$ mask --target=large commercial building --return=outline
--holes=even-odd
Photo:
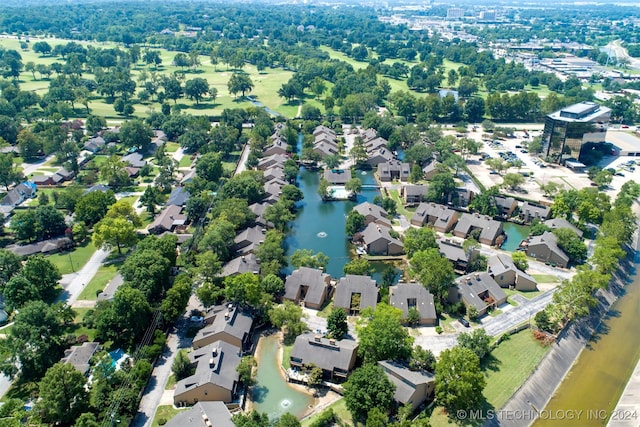
[[[544,153],[556,163],[560,163],[569,158],[578,159],[583,142],[596,140],[604,141],[611,112],[609,108],[590,102],[582,102],[564,108],[546,116],[542,140]]]

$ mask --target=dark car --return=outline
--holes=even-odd
[[[459,318],[458,320],[462,325],[466,327],[470,327],[470,323],[465,319],[463,318]]]

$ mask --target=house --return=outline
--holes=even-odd
[[[368,153],[368,159],[366,162],[369,166],[373,167],[377,167],[378,164],[382,163],[386,163],[392,161],[394,157],[393,153],[385,147],[382,147],[377,150]]]
[[[255,226],[242,230],[234,239],[234,250],[240,255],[245,255],[249,253],[254,251],[264,240],[264,231],[263,227],[259,226]]]
[[[424,198],[428,191],[428,186],[424,185],[403,185],[400,189],[400,195],[403,199],[405,205],[412,205],[417,204],[423,202]]]
[[[236,257],[223,265],[222,271],[220,275],[223,277],[233,276],[238,274],[247,273],[260,274],[260,264],[257,258],[253,253],[249,253],[249,254]]]
[[[127,166],[123,169],[126,171],[129,178],[136,178],[139,176],[141,168],[135,167]]]
[[[398,160],[389,160],[389,161],[377,164],[377,173],[380,180],[384,182],[389,182],[395,180],[399,180],[404,182],[408,181],[410,173],[410,166],[408,163],[404,163]]]
[[[122,161],[132,167],[139,168],[143,168],[146,164],[147,163],[143,158],[142,154],[138,153],[139,152],[135,152],[122,157]]]
[[[337,136],[334,130],[323,125],[319,125],[314,129],[313,134],[314,138],[317,138],[318,136],[325,135],[329,137],[336,140]]]
[[[455,285],[449,288],[449,292],[448,299],[450,303],[456,303],[461,301],[468,307],[473,306],[477,309],[478,315],[482,315],[486,313],[488,308],[494,308],[506,302],[507,296],[503,289],[499,286],[489,273],[483,272],[477,272],[472,274],[458,278]]]
[[[80,345],[73,346],[69,349],[65,350],[64,357],[59,361],[70,364],[80,372],[86,376],[89,371],[91,358],[99,348],[99,342],[85,342]]]
[[[336,185],[345,185],[348,181],[352,179],[351,169],[344,170],[340,169],[324,169],[324,178],[329,184]]]
[[[271,144],[265,147],[262,152],[262,157],[268,157],[272,155],[278,154],[283,156],[287,154],[287,143],[278,136],[277,138],[273,139]]]
[[[377,137],[377,132],[375,129],[369,128],[362,132],[362,138],[365,143],[368,141],[373,139]]]
[[[196,349],[188,354],[191,364],[196,366],[194,374],[177,382],[174,394],[174,405],[178,406],[191,405],[198,402],[213,401],[220,401],[228,404],[236,400],[239,377],[237,370],[241,360],[242,354],[241,348],[224,341],[215,341],[210,344]]]
[[[532,291],[536,290],[537,284],[536,280],[532,277],[516,267],[510,255],[502,254],[497,254],[489,257],[487,264],[488,272],[501,287],[515,287],[516,290],[523,291]]]
[[[344,308],[349,315],[358,315],[362,309],[370,307],[375,309],[377,303],[378,289],[375,280],[368,276],[356,275],[349,274],[339,280],[336,287],[334,299],[334,307]]]
[[[188,410],[179,412],[164,425],[166,427],[236,427],[232,420],[232,416],[224,402],[220,401],[213,401],[211,402],[201,401],[196,403],[193,407]]]
[[[284,180],[284,173],[283,169],[280,165],[276,165],[274,166],[269,168],[263,171],[263,175],[266,183],[267,182],[275,179]]]
[[[180,180],[180,185],[183,185],[192,181],[197,176],[197,172],[195,168],[194,168],[187,171],[185,172]]]
[[[387,360],[378,362],[384,371],[386,376],[395,386],[394,398],[398,404],[403,405],[410,404],[414,410],[428,400],[432,398],[435,387],[435,379],[433,374],[425,371],[412,371],[405,365],[395,361]]]
[[[188,201],[190,197],[190,193],[182,186],[178,186],[173,189],[169,196],[168,200],[166,204],[168,206],[172,205],[184,207]]]
[[[293,370],[302,370],[306,366],[313,365],[322,369],[324,379],[334,382],[338,382],[346,380],[350,372],[354,367],[356,360],[358,344],[355,340],[346,339],[340,340],[328,339],[309,333],[297,336],[290,355],[290,364]]]
[[[417,310],[419,314],[419,325],[435,325],[437,320],[437,316],[434,304],[433,296],[422,284],[410,283],[399,283],[389,288],[390,305],[403,311],[404,318],[407,319],[409,315],[409,310],[413,308]]]
[[[391,227],[391,222],[387,218],[388,214],[382,207],[368,202],[364,202],[352,208],[360,214],[365,217],[365,225],[372,223],[380,224],[389,228]]]
[[[91,187],[85,190],[83,194],[86,194],[97,191],[104,192],[106,192],[110,190],[110,187],[104,184],[96,184]]]
[[[75,174],[73,171],[69,171],[63,168],[59,169],[54,173],[62,178],[62,181],[68,181],[74,178]]]
[[[282,187],[288,184],[288,183],[280,179],[275,178],[269,181],[264,184],[265,196],[264,202],[271,204],[276,203],[280,196]]]
[[[466,273],[470,263],[480,252],[476,249],[468,251],[463,248],[461,244],[456,243],[447,238],[436,240],[438,245],[440,254],[449,260],[452,264],[456,272],[462,274]]]
[[[365,141],[365,148],[367,152],[373,152],[383,147],[387,148],[388,141],[382,137],[376,136],[376,137],[369,139]]]
[[[561,267],[566,268],[569,263],[569,257],[558,247],[556,235],[551,232],[546,232],[541,235],[530,238],[525,247],[526,253],[529,256],[537,260],[551,263]]]
[[[544,225],[552,229],[568,228],[575,232],[579,237],[583,237],[583,231],[578,228],[574,225],[565,219],[561,218],[555,218],[544,221]]]
[[[96,153],[98,152],[105,146],[106,142],[103,137],[98,135],[91,138],[84,143],[83,148],[83,149],[95,154]]]
[[[55,174],[49,175],[33,175],[30,180],[37,186],[52,186],[60,184],[63,182],[63,178],[59,175]]]
[[[209,311],[204,321],[206,325],[198,331],[193,340],[192,348],[197,349],[209,345],[217,341],[223,341],[240,348],[244,349],[250,346],[250,333],[253,323],[253,317],[247,312],[232,304],[224,306],[218,306]]]
[[[265,220],[263,216],[266,209],[270,204],[265,202],[263,203],[255,203],[249,206],[249,208],[254,215],[256,216],[253,222],[256,225],[258,225],[264,228],[273,226],[273,224]]]
[[[21,245],[8,245],[6,248],[15,254],[24,257],[36,254],[49,254],[72,248],[74,245],[72,240],[67,237],[58,237],[29,244]]]
[[[449,194],[448,199],[448,203],[455,203],[456,206],[461,207],[467,207],[472,200],[475,194],[472,189],[464,187],[456,187],[453,192]]]
[[[331,277],[320,269],[305,267],[300,267],[292,272],[286,279],[285,284],[285,293],[282,299],[293,301],[297,303],[304,303],[304,307],[320,310],[328,297],[331,289]]]
[[[263,171],[268,169],[277,165],[283,166],[288,158],[286,155],[275,154],[270,156],[260,159],[258,163],[257,169]]]
[[[332,142],[326,141],[321,141],[314,144],[312,151],[316,153],[322,157],[322,158],[334,155],[338,153],[339,151],[337,144]]]
[[[469,237],[474,230],[481,230],[478,240],[481,244],[494,245],[497,238],[503,234],[503,226],[501,222],[494,220],[488,216],[476,213],[474,214],[462,214],[453,231],[454,236],[464,238]]]
[[[498,196],[494,196],[494,199],[498,214],[504,217],[510,217],[518,206],[517,201],[512,197]]]
[[[430,180],[437,175],[440,171],[438,167],[440,163],[434,160],[427,165],[423,167],[422,172],[423,170],[423,178],[427,180]]]
[[[427,224],[431,224],[436,231],[441,233],[445,233],[451,230],[458,219],[458,213],[454,210],[446,206],[434,203],[420,203],[411,219],[411,224],[421,227]]]
[[[527,201],[523,203],[519,213],[519,218],[524,222],[528,224],[532,222],[536,218],[542,221],[549,219],[551,212],[550,207],[536,204]]]
[[[0,202],[0,205],[5,206],[10,206],[14,207],[19,205],[27,199],[34,198],[36,195],[36,187],[35,183],[27,181],[19,184],[9,191],[7,193]]]
[[[176,228],[184,226],[187,219],[186,215],[181,213],[183,208],[181,206],[169,205],[161,212],[147,228],[150,234],[160,234],[166,231],[173,232]]]
[[[369,223],[363,231],[359,233],[360,237],[355,240],[361,240],[366,248],[367,253],[371,255],[389,255],[387,256],[401,255],[404,251],[404,245],[400,240],[391,236],[390,231],[391,229],[385,226],[374,223]]]

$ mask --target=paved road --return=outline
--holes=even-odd
[[[28,178],[31,174],[41,167],[47,162],[52,159],[53,159],[54,155],[53,154],[48,156],[42,160],[37,161],[39,162],[31,163],[22,163],[21,168],[22,166],[22,172],[24,176]]]
[[[93,278],[109,254],[111,252],[103,249],[98,249],[94,253],[83,267],[78,271],[74,273],[64,275],[60,281],[60,283],[64,289],[56,301],[66,301],[69,305],[73,305],[84,288]]]

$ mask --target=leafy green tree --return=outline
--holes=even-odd
[[[129,185],[131,181],[128,174],[127,170],[125,169],[127,165],[117,156],[113,155],[100,165],[100,175],[101,179],[107,182],[109,186],[116,190],[124,186]],[[100,192],[92,192],[91,194]]]
[[[457,341],[459,347],[466,348],[470,350],[477,355],[480,360],[490,352],[490,345],[491,337],[487,335],[484,328],[480,328],[468,333],[464,332],[459,335]]]
[[[470,410],[479,408],[482,401],[482,392],[486,384],[483,372],[481,371],[479,358],[474,352],[466,348],[454,347],[443,351],[437,364],[435,377],[436,385],[435,392],[436,402],[446,408],[450,414],[455,414],[457,410]]]
[[[521,271],[525,271],[529,268],[528,259],[525,253],[521,252],[513,252],[511,255],[513,261],[515,266]]]
[[[420,228],[410,228],[405,232],[404,241],[404,248],[408,258],[411,259],[415,253],[432,248],[438,248],[435,238],[435,233],[433,229],[428,227],[424,227]]]
[[[355,194],[359,193],[362,189],[362,182],[358,177],[350,179],[345,185],[346,190]]]
[[[232,420],[233,424],[237,427],[270,427],[270,422],[267,414],[258,412],[254,410],[249,413],[250,414],[237,413],[232,416]]]
[[[197,105],[203,99],[204,95],[208,94],[210,90],[209,84],[206,79],[202,78],[195,78],[186,81],[184,91],[186,95],[190,98],[195,99]]]
[[[114,204],[109,207],[105,216],[105,218],[111,218],[115,219],[120,218],[126,220],[136,227],[140,227],[142,224],[142,222],[136,211],[133,208],[132,204],[125,199],[121,199]]]
[[[30,301],[42,300],[42,296],[35,284],[33,284],[21,275],[19,274],[13,276],[4,286],[3,295],[5,300],[7,311],[11,311],[15,309],[20,309],[25,304]]]
[[[143,151],[147,149],[154,135],[152,130],[149,125],[138,119],[126,121],[120,126],[119,136],[122,143],[125,147],[137,148]]]
[[[93,244],[97,247],[116,247],[120,255],[123,247],[131,247],[137,242],[137,236],[133,224],[124,218],[104,218],[95,225],[92,238]]]
[[[187,378],[195,373],[195,369],[191,363],[189,359],[187,351],[181,348],[176,354],[175,358],[172,365],[171,369],[177,382],[185,378]]]
[[[40,255],[36,255],[28,258],[24,265],[20,274],[33,285],[37,288],[41,299],[45,301],[52,301],[57,294],[58,281],[62,278],[56,266],[48,259]]]
[[[220,260],[225,261],[230,258],[230,249],[234,243],[235,231],[233,224],[223,218],[219,218],[209,227],[198,245],[199,250],[203,251],[208,249],[214,252]]]
[[[315,253],[309,249],[297,249],[290,257],[289,263],[296,268],[304,267],[325,269],[328,263],[329,259],[326,255],[321,252]]]
[[[302,320],[304,314],[300,306],[290,301],[285,301],[283,304],[272,307],[268,312],[268,316],[270,321],[275,327],[280,328],[284,331],[284,335],[285,343],[293,343],[296,337],[306,331],[307,327],[306,325]]]
[[[154,186],[146,186],[144,193],[140,196],[139,203],[146,208],[147,212],[153,215],[156,210],[156,206],[162,203],[162,195],[158,188]]]
[[[198,176],[210,182],[216,183],[223,174],[222,158],[220,154],[218,153],[209,152],[201,156],[196,163],[196,169]]]
[[[88,393],[86,389],[86,380],[83,374],[70,364],[59,362],[48,369],[45,375],[39,383],[39,398],[35,409],[39,414],[42,420],[49,423],[69,424],[77,419],[81,413],[88,409]]]
[[[355,258],[347,263],[343,266],[343,270],[344,274],[365,275],[369,275],[373,274],[374,270],[371,264],[367,259],[363,258]]]
[[[419,344],[413,348],[411,358],[409,365],[409,368],[413,370],[424,370],[430,372],[435,372],[436,360],[435,356],[431,350],[422,348]]]
[[[254,85],[249,76],[244,74],[233,73],[228,83],[228,87],[229,93],[233,94],[234,96],[238,93],[242,93],[242,97],[244,97],[246,92],[249,92],[253,89]]]
[[[97,331],[97,337],[102,340],[111,340],[117,345],[121,345],[127,348],[132,348],[135,344],[143,335],[150,323],[152,312],[151,307],[146,297],[140,290],[124,285],[117,290],[112,301],[100,303],[96,309],[96,320],[95,324]]]
[[[162,313],[163,319],[170,323],[177,321],[184,312],[192,292],[191,279],[186,275],[184,274],[177,277],[173,285],[167,292],[160,306],[160,312]]]
[[[239,378],[242,383],[247,386],[253,385],[255,381],[253,373],[253,368],[257,366],[257,363],[253,356],[243,356],[236,370],[239,374]]]
[[[370,363],[364,365],[353,372],[343,387],[345,403],[347,408],[350,412],[355,420],[364,420],[373,408],[377,408],[385,412],[389,412],[393,404],[395,387],[386,376],[383,370],[379,365]]]
[[[169,281],[171,262],[166,258],[157,250],[139,248],[125,260],[120,269],[123,279],[134,288],[141,291],[147,301],[155,301],[159,300]]]
[[[36,160],[42,154],[43,148],[43,144],[41,139],[29,129],[24,129],[19,132],[17,137],[17,141],[21,156],[23,157],[24,161],[28,163]]]
[[[243,172],[232,177],[231,179],[227,180],[220,190],[218,197],[225,198],[236,198],[245,199],[249,205],[261,201],[265,195],[263,179],[263,174],[259,171],[243,171]]]
[[[515,173],[507,173],[503,178],[502,186],[506,187],[513,191],[519,187],[525,182],[525,178],[521,174]]]
[[[260,285],[263,290],[267,293],[274,297],[281,295],[285,291],[285,287],[284,282],[281,278],[274,274],[267,274],[262,279]]]
[[[5,284],[9,280],[17,273],[21,270],[22,266],[21,262],[19,257],[12,252],[6,249],[0,249],[0,292],[2,292]]]
[[[275,229],[279,230],[284,232],[287,228],[288,224],[295,219],[295,214],[291,210],[288,205],[285,199],[281,199],[277,202],[267,207],[264,212],[263,217],[266,221],[272,223]]]
[[[12,154],[9,153],[5,154],[0,154],[0,185],[3,185],[8,192],[9,190],[9,186],[20,181],[23,177],[22,173],[18,170],[15,164],[14,159]]]
[[[348,332],[347,315],[345,310],[342,308],[333,308],[327,319],[327,331],[329,336],[340,341]]]
[[[377,305],[374,312],[363,313],[362,317],[366,319],[366,324],[362,325],[358,328],[358,335],[360,342],[358,353],[364,358],[365,362],[372,363],[382,360],[392,359],[395,360],[408,360],[411,354],[412,350],[413,339],[402,325],[402,319],[403,315],[402,311],[383,303]]]
[[[445,258],[440,255],[438,249],[432,248],[422,251],[416,252],[411,259],[410,273],[415,277],[432,293],[437,300],[442,302],[446,300],[449,288],[453,282],[455,275],[451,263]]]
[[[237,275],[224,278],[225,291],[225,296],[227,300],[245,306],[257,308],[264,302],[264,293],[260,286],[260,281],[258,276],[251,273],[245,273]]]
[[[580,263],[584,261],[587,257],[587,248],[582,239],[572,230],[568,228],[561,228],[553,230],[553,232],[556,236],[558,245],[567,255],[571,262]]]
[[[455,190],[456,186],[454,178],[452,174],[448,172],[443,172],[436,175],[430,182],[428,191],[426,197],[427,200],[439,203],[446,203],[450,194]]]

